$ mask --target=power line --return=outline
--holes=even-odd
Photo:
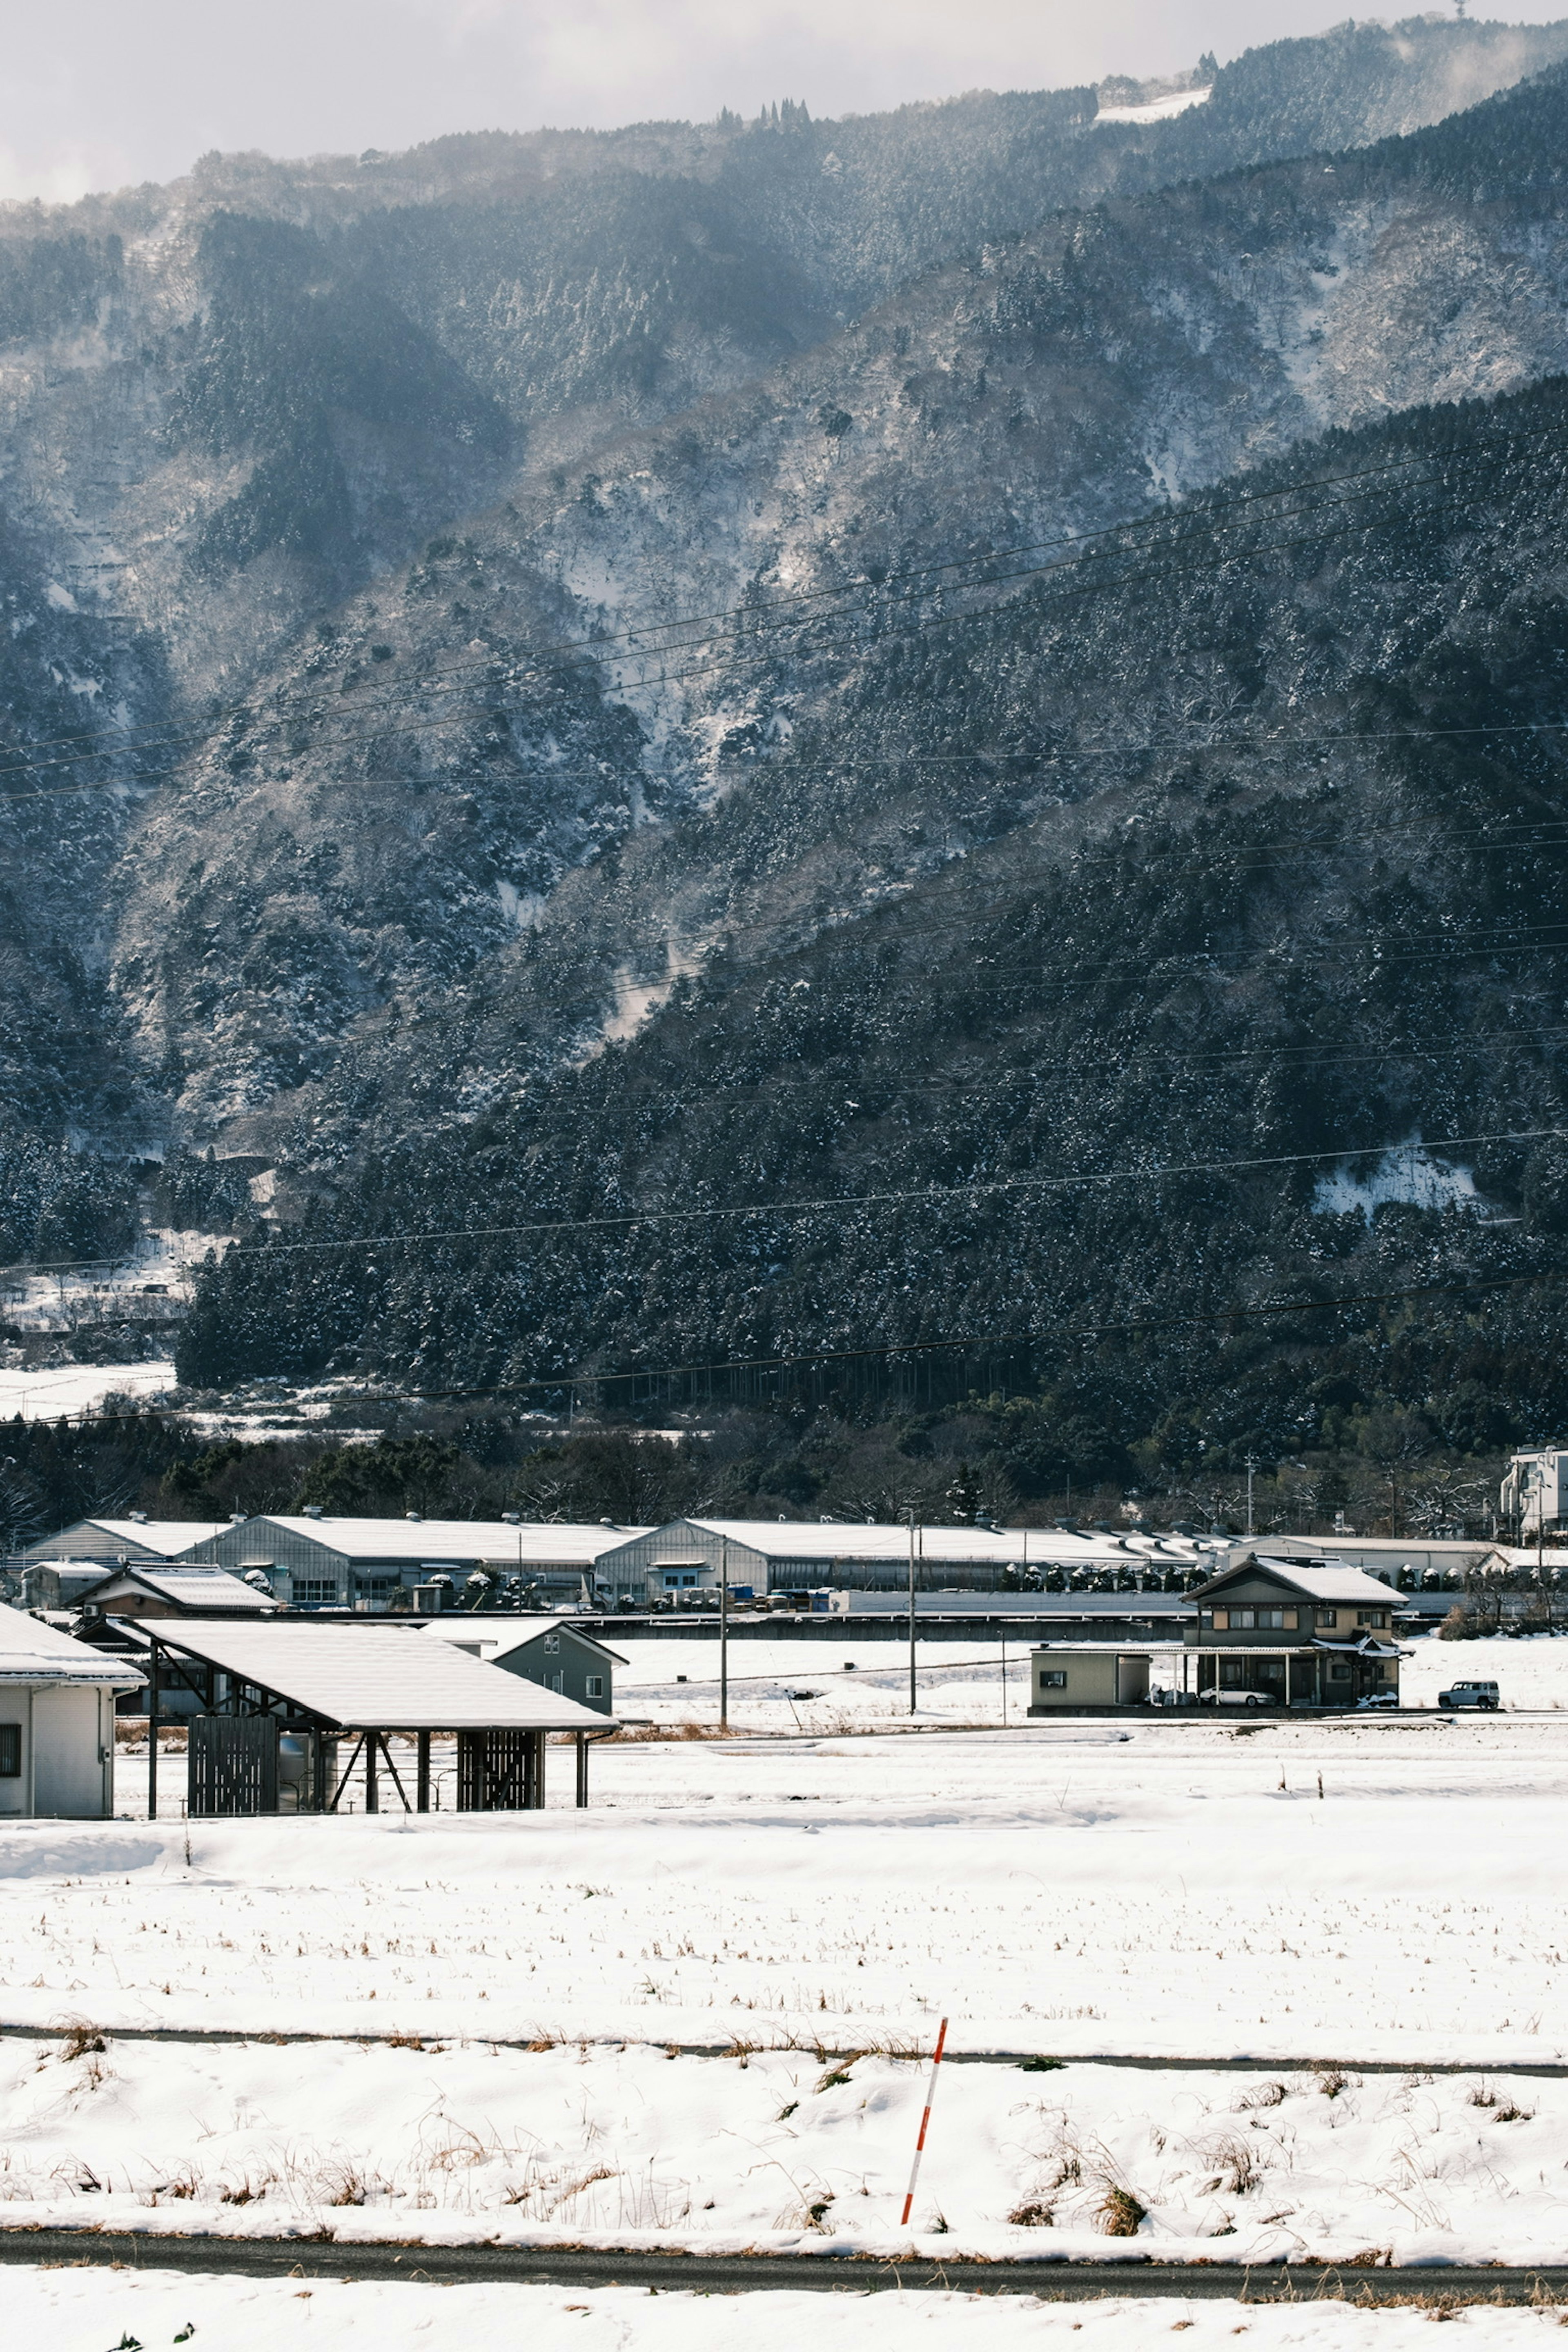
[[[829,617],[842,620],[874,605],[900,600],[887,597],[888,586],[979,564],[1008,561],[1015,555],[1058,549],[1069,551],[1062,562],[1047,565],[1031,564],[999,577],[956,584],[964,591],[1010,584],[1026,577],[1047,583],[1067,578],[1093,563],[1108,562],[1120,550],[1098,548],[1095,542],[1165,527],[1171,530],[1173,551],[1179,555],[1191,542],[1212,541],[1242,527],[1224,520],[1231,511],[1353,481],[1406,472],[1418,466],[1440,467],[1444,461],[1475,462],[1479,444],[1468,447],[1433,452],[1344,475],[1310,478],[1266,492],[1245,493],[1216,509],[1194,508],[1129,520],[1090,533],[1072,534],[1011,549],[952,559],[944,563],[890,572],[877,582],[864,576],[831,588],[800,592],[791,598],[773,600],[760,607],[742,604],[720,613],[663,624],[637,625],[629,630],[573,640],[517,656],[488,651],[469,667],[516,669],[520,659],[540,660],[556,652],[576,656],[580,663],[657,659],[671,653],[682,657],[710,644],[725,643],[730,659],[742,657],[733,641],[716,636],[679,646],[630,646],[620,656],[607,650],[624,638],[650,635],[658,629],[689,628],[713,621],[743,627],[754,640],[774,625],[790,628],[806,625],[795,615],[797,608],[819,599],[837,597],[840,608]],[[52,739],[54,744],[102,741],[105,749],[86,751],[58,761],[41,761],[32,755],[0,769],[0,772],[36,772],[41,768],[123,753],[128,745],[125,733],[100,730],[95,734]],[[458,720],[426,718],[400,727],[369,730],[358,736],[329,739],[326,749],[401,734],[436,731]],[[1114,575],[1078,593],[1090,595],[1148,582],[1185,567],[1167,562],[1140,573]],[[162,748],[171,743],[208,741],[223,721],[220,717],[141,746],[142,750]],[[321,689],[312,689],[295,697],[295,706],[276,701],[270,708],[274,725],[285,724],[284,713],[292,706],[321,715]],[[133,789],[137,782],[156,782],[181,770],[173,769],[142,778],[105,780],[87,786],[59,787],[54,791]],[[1265,541],[1249,551],[1256,555],[1277,554],[1301,543],[1322,541],[1324,533],[1313,530],[1292,540]],[[997,607],[991,605],[975,612],[936,615],[912,625],[917,628],[951,625],[985,617]],[[420,684],[418,674],[392,682],[381,700],[404,698]],[[1306,516],[1341,510],[1361,500],[1331,498],[1302,511]],[[664,673],[658,684],[681,683],[710,672],[710,667]],[[1491,436],[1498,439],[1560,437],[1543,428],[1537,432]],[[51,795],[47,788],[37,793],[0,795],[23,802]],[[451,677],[464,666],[454,662],[426,677]],[[229,707],[229,717],[253,706],[245,701]],[[515,677],[498,682],[515,690],[520,682]],[[931,591],[922,590],[901,601],[913,602]],[[768,622],[768,614],[782,613],[779,623]],[[1407,509],[1390,520],[1410,520]]]
[[[1396,1155],[1413,1147],[1408,1137],[1394,1142],[1339,1146],[1318,1151],[1092,1171],[1068,1175],[1024,1174],[975,1179],[952,1186],[892,1189],[850,1196],[838,1195],[763,1202],[635,1211],[575,1219],[540,1220],[502,1225],[432,1227],[402,1234],[362,1234],[312,1242],[283,1243],[268,1238],[250,1250],[240,1244],[231,1255],[241,1264],[273,1263],[277,1258],[369,1247],[424,1246],[453,1239],[516,1238],[599,1231],[622,1231],[637,1225],[710,1223],[725,1218],[788,1218],[910,1204],[935,1205],[973,1198],[976,1194],[1061,1191],[1127,1181],[1153,1186],[1196,1175],[1249,1173],[1285,1167]],[[1424,1139],[1418,1148],[1430,1152],[1479,1145],[1568,1138],[1568,1128],[1547,1128]],[[16,1262],[0,1270],[4,1274],[63,1272],[105,1262],[100,1260]]]
[[[1468,463],[1489,441],[1558,440],[1558,427],[1516,428],[1473,437],[1470,443],[1440,451],[1427,451],[1341,473],[1300,478],[1271,489],[1238,492],[1226,500],[1163,509],[1082,531],[1059,532],[1044,540],[979,551],[927,565],[898,567],[875,579],[862,573],[844,582],[777,597],[566,639],[535,649],[540,655],[582,653],[595,659],[605,658],[605,648],[637,637],[787,614],[829,598],[879,593],[890,583],[936,577],[958,570],[1062,550],[1078,559],[1103,541],[1167,527],[1190,538],[1229,527],[1226,516],[1308,493],[1442,465],[1447,459]],[[34,748],[42,751],[77,743],[104,745],[100,752],[86,751],[81,757],[111,756],[167,722],[156,721],[141,730],[97,729],[46,739]],[[489,650],[470,660],[458,659],[391,681],[385,694],[403,693],[424,679],[434,681],[518,658]],[[245,697],[221,707],[180,736],[163,735],[150,748],[175,740],[204,740],[227,720],[255,709],[253,698]],[[273,713],[320,703],[323,688],[312,686],[267,707]],[[15,765],[31,769],[37,764],[31,757]]]

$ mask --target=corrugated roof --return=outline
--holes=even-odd
[[[271,1618],[208,1625],[147,1621],[142,1630],[174,1648],[209,1662],[238,1679],[254,1682],[344,1728],[428,1729],[511,1728],[604,1731],[610,1718],[442,1643],[427,1642],[417,1625],[395,1626],[380,1622],[347,1626],[306,1619]]]
[[[50,1541],[74,1540],[84,1532],[99,1530],[131,1554],[140,1549],[166,1559],[174,1559],[225,1530],[229,1522],[146,1521],[125,1518],[93,1518],[79,1522]]]
[[[0,1682],[79,1682],[132,1690],[142,1678],[99,1651],[29,1614],[0,1604]]]
[[[568,1524],[524,1523],[515,1527],[503,1522],[485,1521],[266,1515],[244,1523],[244,1535],[264,1549],[266,1530],[273,1528],[319,1543],[350,1559],[466,1567],[478,1562],[505,1570],[551,1564],[589,1568],[603,1554],[650,1531],[647,1528]]]
[[[1134,1567],[1147,1556],[1142,1548],[1129,1550],[1115,1538],[1094,1533],[1034,1528],[991,1529],[969,1526],[916,1526],[917,1559],[1003,1565],[1099,1564]],[[672,1530],[683,1524],[745,1546],[770,1559],[908,1561],[910,1532],[904,1525],[692,1519],[671,1524]],[[1173,1553],[1155,1554],[1167,1565],[1179,1564]]]

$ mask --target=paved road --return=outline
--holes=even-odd
[[[740,2256],[511,2249],[485,2244],[441,2247],[326,2242],[320,2240],[174,2236],[87,2231],[0,2229],[0,2262],[91,2264],[213,2274],[452,2284],[510,2283],[585,2288],[616,2284],[725,2293],[808,2289],[847,2293],[911,2287],[1079,2300],[1108,2296],[1306,2300],[1343,2297],[1384,2300],[1416,2294],[1521,2303],[1568,2301],[1568,2265],[1525,2269],[1440,2266],[1378,2269],[1136,2263],[871,2261],[839,2257]]]

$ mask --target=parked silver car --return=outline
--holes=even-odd
[[[1499,1684],[1489,1680],[1462,1680],[1438,1694],[1438,1706],[1442,1709],[1473,1708],[1497,1712],[1500,1705]]]
[[[1228,1685],[1205,1689],[1199,1694],[1199,1703],[1207,1706],[1238,1706],[1255,1708],[1282,1703],[1277,1694],[1259,1689]]]

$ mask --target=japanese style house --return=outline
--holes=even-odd
[[[1387,1585],[1359,1569],[1336,1562],[1281,1559],[1249,1553],[1187,1595],[1194,1611],[1184,1636],[1185,1685],[1194,1695],[1254,1692],[1280,1706],[1334,1707],[1353,1706],[1371,1696],[1397,1696],[1401,1650],[1390,1632],[1400,1596]]]

